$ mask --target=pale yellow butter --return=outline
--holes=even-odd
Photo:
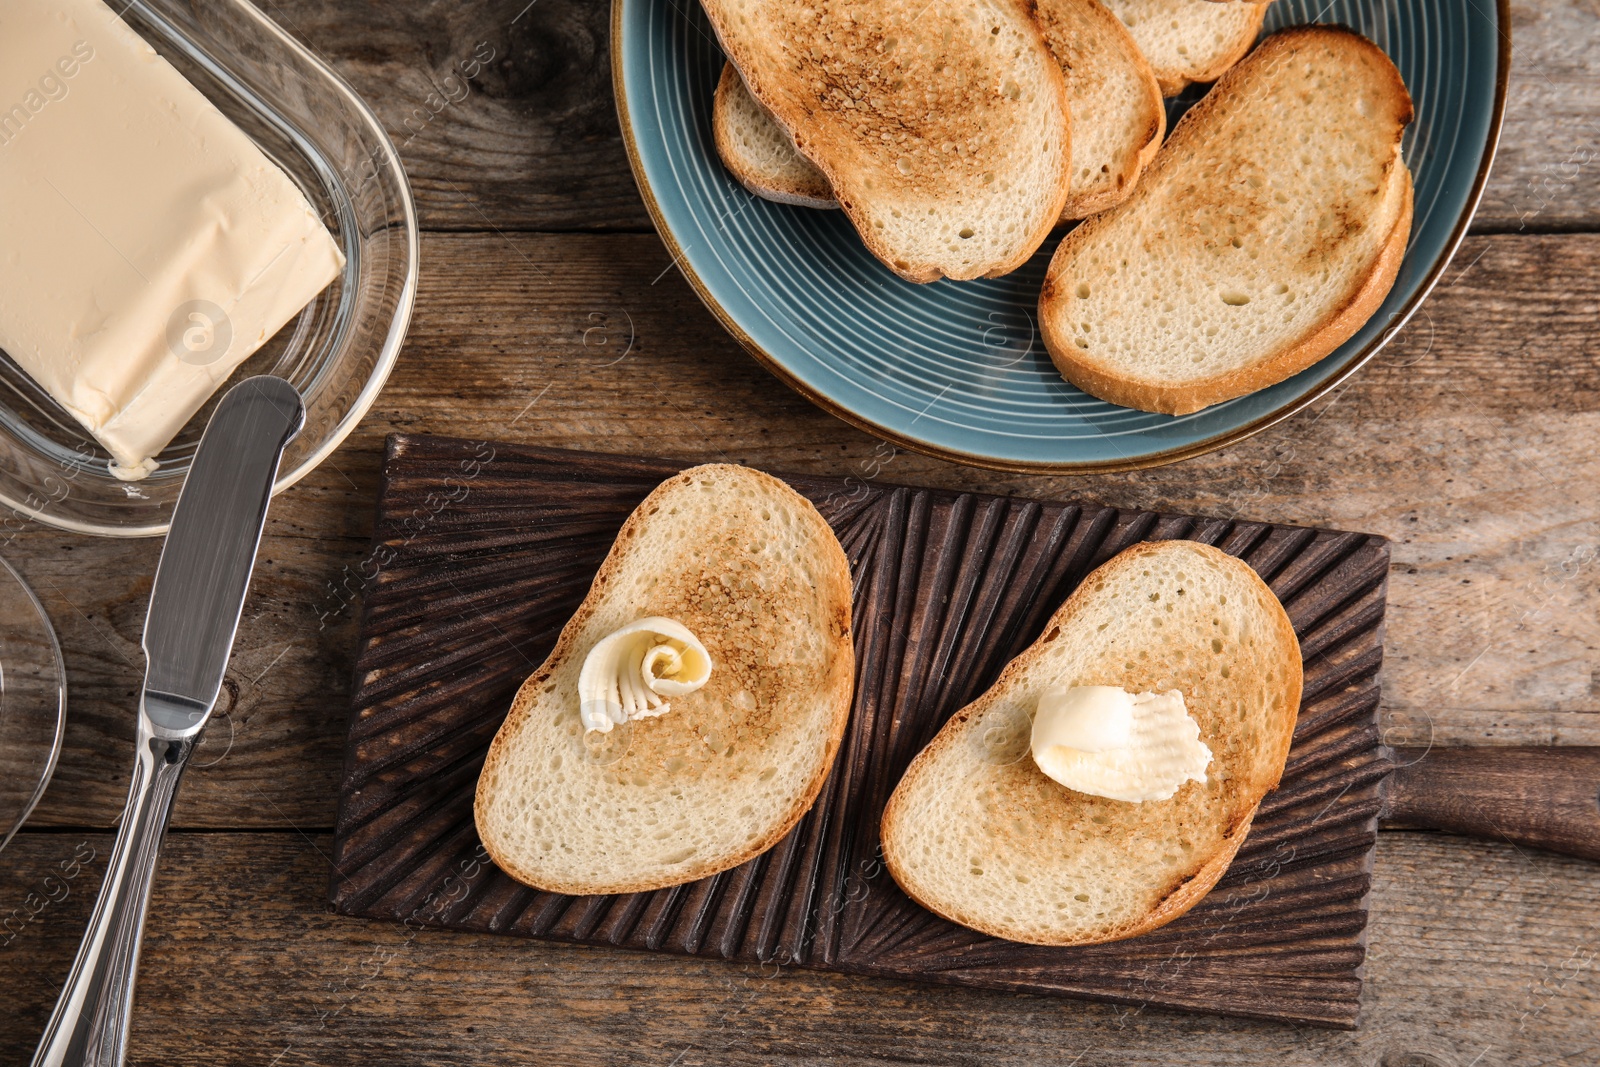
[[[1040,695],[1029,742],[1035,763],[1047,776],[1072,790],[1117,800],[1139,802],[1169,799],[1187,781],[1205,782],[1212,753],[1199,736],[1199,724],[1188,714],[1181,691],[1134,694],[1115,686],[1075,686],[1048,690]]]
[[[118,474],[136,479],[226,378],[339,274],[345,258],[299,189],[247,136],[99,0],[3,0],[0,4],[0,347],[110,451]]]
[[[614,726],[630,721],[663,715],[672,709],[667,697],[687,696],[705,686],[712,669],[712,659],[701,641],[681,623],[668,617],[652,616],[634,620],[597,642],[586,655],[579,677],[580,717],[586,731],[610,732]]]

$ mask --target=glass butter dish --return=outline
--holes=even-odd
[[[235,371],[231,380],[266,372],[285,378],[301,392],[307,411],[305,430],[287,449],[275,492],[291,486],[335,450],[373,404],[395,361],[409,322],[417,283],[418,230],[410,189],[395,148],[374,114],[330,68],[245,0],[134,0],[115,6],[125,22],[256,143],[294,182],[320,216],[346,259],[343,270],[328,287]],[[0,545],[31,520],[78,532],[115,536],[150,536],[164,533],[199,438],[223,385],[158,456],[158,467],[141,481],[122,481],[110,470],[110,456],[66,410],[6,356],[0,366]]]

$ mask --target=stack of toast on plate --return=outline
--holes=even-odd
[[[1411,231],[1411,179],[1399,146],[1413,109],[1404,82],[1382,49],[1351,31],[1321,25],[1283,30],[1255,44],[1267,5],[1236,0],[980,0],[787,3],[776,0],[703,0],[728,59],[713,99],[713,135],[726,168],[755,195],[796,206],[842,209],[868,250],[898,276],[917,283],[999,276],[1024,264],[1061,225],[1083,220],[1056,248],[1038,304],[1042,335],[1057,369],[1069,382],[1112,404],[1184,415],[1282,381],[1332,352],[1372,316],[1392,286]],[[1164,96],[1213,80],[1214,85],[1167,135]]]

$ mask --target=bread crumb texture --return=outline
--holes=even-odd
[[[891,873],[912,897],[953,921],[1014,940],[1045,944],[1093,943],[1136,934],[1216,856],[1230,855],[1263,793],[1278,783],[1299,703],[1301,670],[1297,643],[1281,605],[1247,565],[1205,545],[1175,541],[1138,545],[1090,575],[1049,623],[1043,636],[1009,665],[993,687],[952,719],[907,771],[885,815],[884,838]],[[1083,685],[1117,685],[1132,692],[1180,690],[1214,757],[1205,783],[1187,782],[1170,800],[1131,803],[1076,793],[1047,778],[1033,762],[1028,741],[1039,694],[1049,688]]]
[[[477,805],[479,829],[498,864],[530,884],[570,892],[614,892],[679,882],[733,866],[773,843],[812,803],[842,735],[853,680],[848,568],[834,535],[811,504],[780,481],[744,468],[718,465],[687,470],[653,492],[626,523],[588,595],[545,664],[525,682],[485,764]],[[669,714],[625,723],[607,734],[582,730],[577,679],[589,648],[627,622],[655,614],[682,622],[704,643],[714,663],[707,685],[691,695],[672,698]]]
[[[837,206],[826,176],[796,150],[790,138],[752,96],[732,63],[726,64],[715,94],[713,120],[716,145],[725,165],[750,190],[770,199],[807,206]]]
[[[1070,146],[1067,98],[1061,72],[1022,7],[1009,0],[934,0],[909,4],[821,0],[799,5],[768,0],[713,0],[706,9],[752,93],[793,137],[796,148],[819,167],[871,250],[896,270],[919,281],[937,277],[972,278],[1017,266],[1041,242],[1058,215],[1067,190]]]
[[[1130,193],[1139,174],[1158,145],[1165,128],[1165,115],[1159,90],[1128,29],[1097,0],[1038,0],[1034,14],[1045,43],[1062,67],[1071,99],[1071,194],[1065,215],[1073,219],[1111,205]]]
[[[1175,95],[1192,82],[1214,81],[1247,52],[1257,38],[1268,4],[1255,2],[1214,2],[1210,0],[1105,0],[1106,4],[1127,27],[1139,49],[1147,59],[1165,95]]]
[[[1125,25],[1097,0],[1039,0],[1033,15],[1047,47],[1062,69],[1070,99],[1071,192],[1061,218],[1071,221],[1125,199],[1165,132],[1165,113],[1158,84]],[[714,97],[713,125],[717,149],[726,166],[751,192],[781,202],[814,207],[838,206],[827,177],[797,150],[791,138],[750,93],[732,62],[726,64]]]
[[[1349,308],[1364,287],[1410,209],[1409,176],[1400,157],[1400,136],[1411,115],[1410,99],[1386,55],[1353,33],[1295,30],[1268,40],[1184,118],[1131,199],[1068,235],[1052,261],[1040,307],[1047,341],[1068,379],[1100,380],[1172,392],[1236,378],[1254,388],[1269,384],[1241,374],[1312,339]],[[1178,404],[1148,410],[1194,410]]]

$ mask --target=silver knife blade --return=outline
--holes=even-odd
[[[259,375],[240,382],[225,395],[210,419],[179,497],[156,572],[142,642],[147,659],[143,704],[153,726],[169,737],[191,736],[200,730],[217,700],[240,618],[283,449],[302,428],[306,412],[297,390],[281,378]]]
[[[282,450],[304,424],[304,408],[296,391],[280,378],[255,376],[230,389],[212,414],[183,485],[158,565],[143,638],[148,664],[135,742],[135,760],[128,801],[89,925],[34,1059],[34,1067],[120,1067],[124,1064],[138,958],[156,863],[184,768],[218,695],[246,595]]]

